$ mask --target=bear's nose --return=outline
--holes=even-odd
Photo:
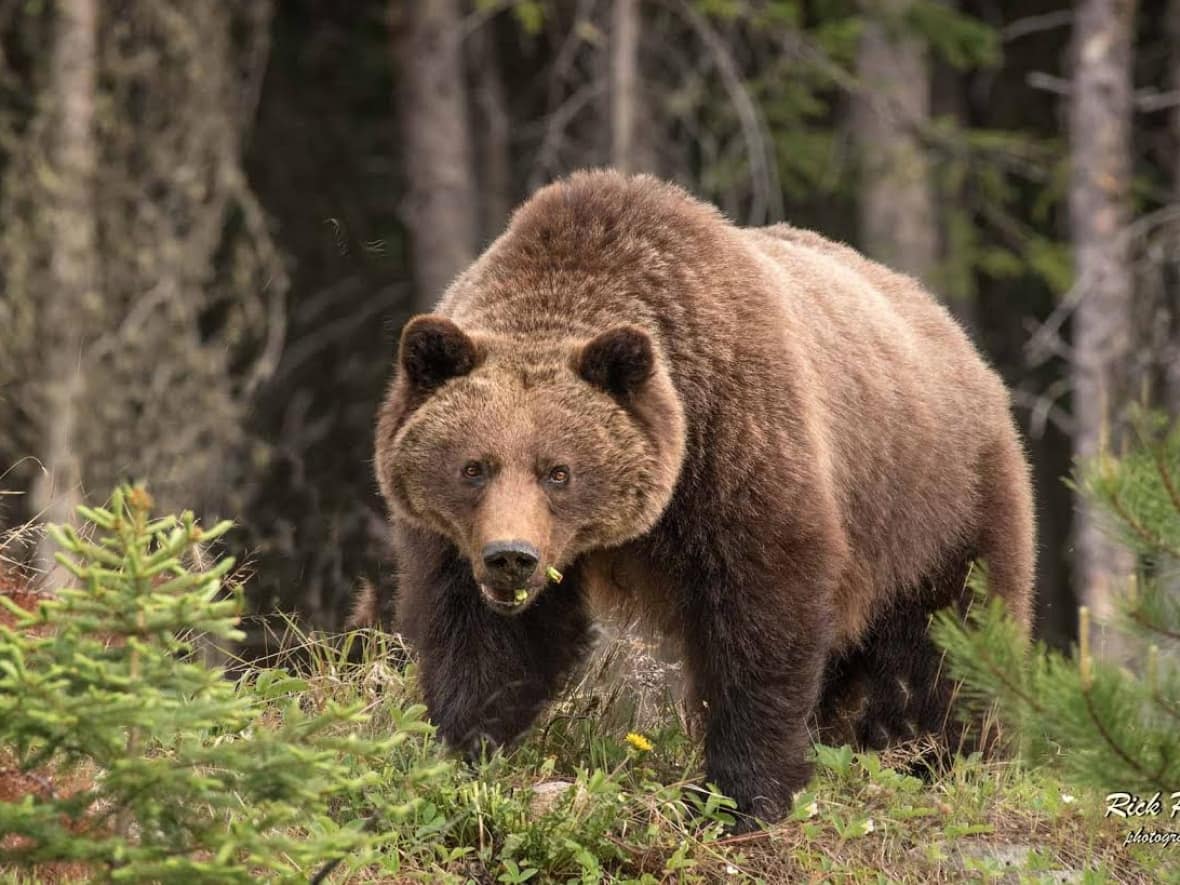
[[[492,542],[484,546],[481,552],[484,564],[493,575],[502,580],[514,584],[525,580],[535,572],[539,559],[539,551],[525,541],[513,540]]]

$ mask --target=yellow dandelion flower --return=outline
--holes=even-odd
[[[629,744],[635,749],[641,752],[650,752],[653,748],[653,744],[648,738],[639,733],[631,732],[626,735],[625,740]]]

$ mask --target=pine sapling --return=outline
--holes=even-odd
[[[309,710],[298,694],[304,683],[282,671],[262,669],[235,683],[222,671],[204,666],[193,654],[193,638],[199,634],[221,643],[239,639],[240,591],[224,581],[234,562],[226,557],[205,568],[195,565],[197,548],[225,535],[229,522],[204,530],[190,513],[153,519],[152,500],[144,488],[120,488],[106,508],[79,508],[92,530],[53,527],[52,536],[62,549],[57,558],[78,583],[27,612],[0,595],[0,602],[17,617],[14,627],[0,627],[0,762],[42,786],[0,805],[0,866],[35,874],[41,864],[82,863],[96,880],[198,882],[304,881],[319,864],[374,843],[370,796],[379,796],[384,820],[414,804],[408,785],[418,773],[405,770],[394,783],[381,781],[393,748],[428,730],[420,710],[393,711],[394,733],[377,741],[360,736],[361,710],[327,700]]]

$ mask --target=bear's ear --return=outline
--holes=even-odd
[[[414,317],[405,327],[401,336],[399,351],[399,361],[405,376],[413,387],[427,392],[450,379],[468,374],[475,366],[477,361],[477,349],[472,339],[450,320],[440,316],[427,314]]]
[[[619,326],[601,333],[583,346],[575,361],[575,367],[578,375],[591,384],[613,395],[627,395],[634,392],[647,381],[654,369],[655,354],[650,337],[642,330],[632,326]]]

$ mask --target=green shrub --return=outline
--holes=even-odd
[[[79,582],[27,613],[0,596],[18,620],[13,628],[0,627],[0,752],[9,757],[1,761],[37,787],[0,806],[0,865],[16,872],[63,861],[84,866],[89,878],[124,881],[251,882],[260,878],[303,881],[318,864],[379,842],[365,818],[386,821],[412,810],[411,780],[433,773],[427,768],[404,770],[400,779],[380,781],[377,772],[393,749],[428,730],[419,707],[393,713],[395,726],[381,741],[359,737],[360,707],[328,701],[310,712],[298,700],[305,683],[282,671],[262,670],[236,682],[193,657],[193,638],[199,634],[215,641],[235,641],[240,601],[235,588],[223,585],[232,560],[199,567],[199,546],[225,533],[228,522],[204,531],[189,513],[152,520],[150,495],[139,487],[118,489],[108,509],[79,508],[94,529],[90,538],[65,526],[50,529],[63,551],[57,559]]]
[[[1118,458],[1108,452],[1079,468],[1076,484],[1105,512],[1109,528],[1137,553],[1139,571],[1117,599],[1120,619],[1105,629],[1118,630],[1147,651],[1128,667],[1090,654],[1090,612],[1081,608],[1078,646],[1069,655],[1026,643],[999,601],[981,597],[967,626],[952,616],[941,612],[933,628],[934,639],[948,650],[951,670],[977,702],[993,703],[1019,739],[1025,758],[1053,762],[1071,781],[1107,791],[1173,792],[1180,783],[1180,675],[1176,653],[1180,644],[1180,601],[1177,596],[1180,558],[1180,425],[1169,431],[1161,417],[1144,414],[1137,420],[1138,446]]]

